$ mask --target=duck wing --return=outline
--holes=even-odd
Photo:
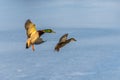
[[[39,44],[46,42],[45,40],[44,42],[42,38],[38,38],[35,42],[34,44],[38,45]]]
[[[25,29],[28,30],[30,26],[30,24],[32,24],[31,20],[29,18],[25,23]]]
[[[65,42],[67,39],[68,34],[65,34],[60,38],[59,43],[61,42]]]
[[[36,32],[37,31],[36,27],[34,23],[33,24],[29,18],[25,23],[25,26],[27,38],[30,38],[32,34]]]

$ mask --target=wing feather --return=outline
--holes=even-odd
[[[67,39],[68,34],[65,34],[60,38],[59,43],[61,42],[65,42]]]
[[[46,42],[45,40],[44,42],[42,38],[38,38],[35,42],[34,44],[38,45],[39,44]]]
[[[28,38],[30,38],[30,37],[33,33],[37,31],[35,24],[32,23],[30,19],[28,19],[25,24],[26,33]]]

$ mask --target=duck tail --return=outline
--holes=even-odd
[[[28,43],[26,43],[26,49],[30,48],[28,47]]]
[[[30,39],[29,38],[26,42],[26,49],[30,47],[31,45]]]

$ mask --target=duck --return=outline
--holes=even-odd
[[[40,37],[45,33],[55,33],[52,29],[48,29],[38,30],[37,31],[36,26],[29,18],[25,23],[25,27],[27,38],[26,45],[26,49],[27,49],[31,46],[32,46],[32,50],[35,51],[34,45],[40,44],[46,42]]]
[[[67,39],[68,35],[68,33],[64,34],[59,40],[59,41],[55,47],[55,51],[59,52],[61,50],[59,49],[65,46],[65,45],[73,41],[76,41],[76,39],[74,38]]]

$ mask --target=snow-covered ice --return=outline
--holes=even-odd
[[[19,38],[15,39],[16,35],[15,35],[11,32],[9,32],[9,35],[3,32],[1,33],[6,35],[7,36],[5,38],[4,35],[0,35],[6,39],[0,41],[0,42],[2,46],[0,46],[0,79],[3,80],[89,80],[118,80],[120,77],[119,72],[120,74],[120,52],[119,48],[120,42],[119,44],[120,38],[120,34],[119,29],[115,29],[85,28],[66,28],[68,29],[64,28],[59,29],[55,28],[56,34],[46,34],[42,37],[48,41],[40,45],[36,45],[35,48],[35,52],[32,51],[31,48],[27,49],[25,49],[25,43],[26,39],[21,36],[25,36],[25,34],[21,33]],[[76,42],[72,42],[64,47],[62,48],[60,52],[56,52],[54,51],[54,47],[58,41],[60,36],[65,33],[66,30],[68,34],[69,32],[69,37],[73,37],[77,39],[77,41]],[[20,34],[18,33],[16,32],[16,34]],[[9,36],[10,34],[11,36],[10,38]],[[9,37],[9,41],[8,39],[7,37]]]

